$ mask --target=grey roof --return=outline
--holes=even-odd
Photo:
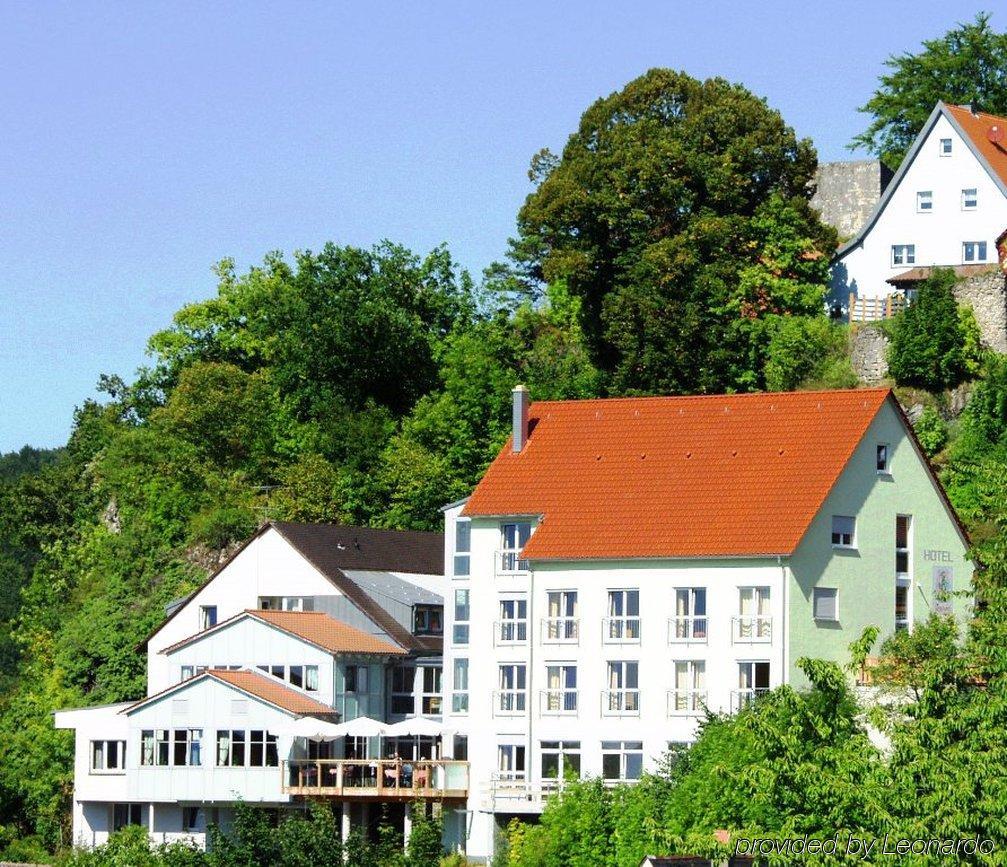
[[[396,602],[407,605],[423,604],[440,605],[444,603],[442,596],[416,584],[402,579],[393,574],[383,571],[342,570],[344,574],[352,580],[377,602],[382,605],[386,602]]]

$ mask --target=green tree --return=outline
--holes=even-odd
[[[890,56],[885,64],[890,71],[880,77],[880,85],[861,110],[873,118],[867,129],[852,140],[851,147],[861,147],[878,156],[892,169],[897,169],[938,101],[954,104],[976,103],[982,110],[997,114],[1007,114],[1007,33],[998,33],[989,25],[989,13],[979,13],[973,22],[962,23],[938,38],[924,41],[922,51]]]
[[[820,223],[808,204],[808,187],[817,163],[810,141],[798,139],[779,115],[746,89],[717,78],[701,82],[671,70],[654,69],[587,109],[559,159],[540,156],[532,170],[538,185],[519,212],[519,238],[510,252],[526,273],[539,273],[548,282],[562,280],[580,303],[580,320],[592,360],[610,379],[612,392],[695,392],[760,386],[764,317],[778,313],[812,314],[821,312],[827,264],[836,237]]]

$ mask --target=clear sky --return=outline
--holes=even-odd
[[[129,377],[144,360],[145,341],[182,304],[214,293],[213,262],[230,255],[243,270],[270,250],[318,249],[325,241],[366,246],[386,237],[423,252],[444,241],[474,276],[503,253],[518,207],[529,191],[526,171],[531,155],[545,145],[558,152],[586,106],[654,65],[680,68],[697,77],[723,75],[766,97],[801,135],[812,137],[823,160],[851,158],[844,145],[866,124],[855,108],[869,98],[885,59],[972,17],[983,5],[917,0],[910,2],[724,2],[369,2],[34,3],[0,0],[0,450],[61,444],[69,433],[74,407],[91,395],[100,372]]]

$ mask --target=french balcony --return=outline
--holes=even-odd
[[[498,577],[505,577],[524,576],[528,574],[529,570],[528,560],[521,558],[520,551],[510,550],[497,550],[494,557],[495,569],[495,575]]]
[[[708,640],[708,618],[705,614],[701,616],[677,616],[668,619],[668,644],[706,644]]]
[[[619,689],[603,690],[601,694],[601,714],[605,716],[636,717],[640,715],[640,689]]]
[[[541,716],[576,716],[578,712],[578,690],[574,688],[562,688],[558,689],[545,689],[540,691],[540,706],[539,711]]]
[[[498,717],[515,716],[521,716],[527,713],[528,708],[527,689],[500,689],[494,691],[492,697],[493,714]]]
[[[544,644],[579,644],[579,618],[567,616],[561,617],[550,617],[542,618],[540,625],[541,635],[540,641]]]
[[[739,615],[732,618],[732,640],[734,644],[747,644],[770,643],[772,639],[772,617],[768,615]]]
[[[770,688],[764,687],[757,687],[755,688],[749,688],[733,690],[731,694],[731,712],[736,713],[754,703],[759,697],[768,693]]]
[[[641,618],[637,616],[613,616],[603,618],[602,628],[603,644],[639,644],[641,640]]]
[[[374,800],[463,799],[467,797],[469,785],[469,765],[467,761],[445,759],[408,761],[387,759],[383,760],[289,759],[282,762],[282,791],[287,794],[311,797],[328,796],[344,799]]]
[[[493,623],[494,646],[501,646],[508,647],[526,645],[528,641],[528,624],[527,620],[512,619],[503,621],[497,621]]]
[[[707,691],[699,689],[682,689],[680,690],[669,690],[667,694],[667,713],[669,717],[684,716],[696,716],[704,713],[707,706]]]

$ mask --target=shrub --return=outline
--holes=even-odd
[[[776,319],[767,348],[767,358],[764,369],[766,388],[771,391],[793,390],[805,381],[827,375],[834,378],[838,372],[843,385],[855,385],[856,379],[846,357],[847,335],[845,327],[831,322],[826,317],[787,316]],[[846,382],[852,376],[853,383]]]
[[[914,426],[914,432],[927,456],[932,458],[944,448],[948,441],[948,427],[937,411],[932,407],[926,407]]]

